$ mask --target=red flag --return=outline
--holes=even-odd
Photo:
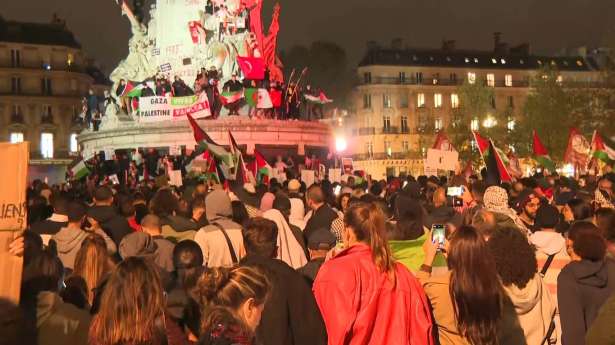
[[[271,89],[269,92],[270,97],[273,107],[280,107],[282,104],[282,91],[275,89]]]
[[[534,155],[539,156],[547,156],[549,155],[547,150],[543,144],[542,143],[537,134],[536,130],[534,130],[533,133],[533,151]]]
[[[488,150],[489,146],[489,140],[486,139],[480,136],[480,134],[476,131],[472,131],[473,135],[481,156],[484,156],[484,153]]]
[[[262,58],[254,57],[244,57],[238,56],[237,59],[244,76],[244,78],[252,80],[260,80],[264,79],[265,75],[265,64]]]
[[[272,20],[270,25],[268,34],[263,40],[263,55],[265,63],[270,72],[270,79],[282,82],[283,80],[283,74],[280,68],[276,63],[277,37],[280,28],[279,23],[280,6],[278,2],[274,7],[274,12],[272,16]]]
[[[498,185],[502,182],[512,182],[512,179],[505,166],[492,141],[487,141],[488,145],[487,150],[488,153],[485,162],[487,170],[487,184],[492,185]]]
[[[590,145],[580,132],[575,128],[571,128],[569,138],[567,149],[564,156],[564,161],[573,165],[579,169],[585,169],[589,161],[589,157]]]
[[[440,131],[437,135],[435,142],[432,148],[437,150],[450,151],[456,151],[449,139],[444,132]]]
[[[207,135],[204,131],[196,122],[192,116],[188,113],[187,116],[191,126],[192,127],[195,140],[198,143],[207,139]]]

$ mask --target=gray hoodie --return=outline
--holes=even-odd
[[[54,240],[57,246],[58,256],[66,269],[73,269],[76,256],[84,239],[88,236],[88,232],[75,228],[65,227],[60,229],[60,231],[52,236],[51,240]],[[117,249],[114,243],[108,235],[102,230],[98,229],[93,232],[101,236],[105,241],[108,250],[110,254],[114,254]]]
[[[73,305],[68,303],[64,303],[57,293],[46,291],[42,291],[37,297],[37,305],[36,309],[37,317],[38,341],[39,345],[69,344],[80,345],[87,345],[88,333],[91,317],[87,311],[79,309]]]

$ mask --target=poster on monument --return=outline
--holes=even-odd
[[[175,97],[165,96],[139,97],[139,104],[138,117],[140,122],[157,122],[178,119],[183,119],[188,112],[196,119],[205,118],[211,116],[210,106],[208,101],[207,94],[204,92],[197,96]]]
[[[29,143],[24,142],[17,144],[0,143],[0,161],[12,163],[4,166],[0,171],[0,291],[0,297],[7,298],[15,303],[19,302],[19,295],[23,262],[21,257],[16,257],[8,252],[9,244],[25,229],[27,221],[27,208],[26,193],[29,156]]]
[[[315,183],[316,180],[315,175],[315,171],[313,170],[301,170],[301,182],[302,180],[305,184],[307,189],[308,188]]]

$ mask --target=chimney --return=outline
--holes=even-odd
[[[391,44],[391,48],[394,50],[402,50],[403,44],[403,39],[401,38],[396,38],[392,40]]]
[[[442,43],[442,50],[444,51],[451,52],[455,50],[456,48],[456,41],[454,40],[443,40]]]

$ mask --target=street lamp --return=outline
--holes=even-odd
[[[497,125],[497,120],[490,115],[488,115],[485,120],[484,119],[482,126],[488,129],[492,128]]]
[[[336,151],[338,154],[341,153],[347,149],[347,143],[346,139],[342,136],[337,136],[335,139],[335,145]]]

